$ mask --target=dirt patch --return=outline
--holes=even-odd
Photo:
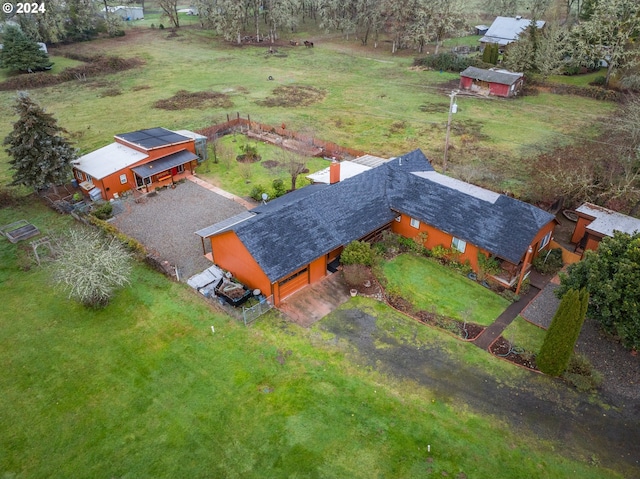
[[[89,78],[120,72],[135,68],[143,65],[144,63],[141,59],[99,55],[95,56],[81,56],[68,53],[63,56],[73,59],[86,62],[85,64],[75,67],[66,69],[58,74],[52,74],[46,71],[14,76],[5,81],[0,84],[0,91],[41,88],[60,84],[71,81],[83,81]]]
[[[110,88],[101,92],[98,96],[102,98],[107,97],[113,97],[118,96],[122,94],[122,90],[118,88]]]
[[[461,404],[479,413],[493,416],[510,424],[514,429],[533,434],[544,440],[557,441],[565,453],[579,459],[596,458],[603,466],[629,472],[630,477],[636,477],[640,468],[640,444],[637,440],[637,428],[640,421],[640,412],[633,405],[620,404],[604,407],[590,396],[577,392],[560,381],[538,374],[531,373],[521,380],[515,376],[505,379],[486,374],[446,350],[438,343],[421,343],[411,339],[411,332],[402,340],[395,337],[391,331],[378,327],[376,318],[358,309],[336,310],[318,324],[321,329],[333,334],[330,344],[344,344],[355,356],[356,362],[401,380],[411,380],[427,388],[439,400],[453,404]],[[416,322],[413,328],[424,327]]]
[[[179,90],[174,96],[167,99],[157,101],[154,105],[155,108],[167,110],[199,109],[210,108],[228,108],[233,106],[233,103],[226,94],[215,92],[201,91],[203,92],[189,92],[185,90]]]
[[[279,162],[275,160],[266,160],[261,163],[263,167],[264,167],[270,170],[275,169],[281,166]]]
[[[326,90],[304,85],[290,85],[288,86],[282,86],[275,88],[272,92],[271,96],[257,102],[260,106],[275,107],[291,107],[308,106],[321,101],[326,97]]]

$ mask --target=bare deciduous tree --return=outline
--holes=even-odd
[[[88,307],[99,308],[106,306],[117,289],[123,287],[128,284],[132,268],[131,263],[131,255],[115,237],[108,238],[96,231],[85,229],[71,229],[65,237],[59,240],[56,250],[56,257],[52,265],[54,282],[61,287],[68,295],[70,299],[76,300]]]

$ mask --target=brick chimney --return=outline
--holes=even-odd
[[[338,183],[340,180],[340,163],[335,160],[333,160],[330,165],[330,184]]]

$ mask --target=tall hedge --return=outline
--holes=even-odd
[[[578,290],[570,289],[563,297],[546,335],[536,360],[538,368],[544,373],[555,376],[561,375],[566,369],[572,354],[586,315],[589,298],[588,292],[584,289]]]

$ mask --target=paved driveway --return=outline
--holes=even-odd
[[[201,239],[194,232],[247,210],[246,208],[234,201],[190,181],[187,181],[177,185],[175,189],[164,189],[159,191],[157,195],[145,198],[142,203],[135,203],[131,196],[123,200],[122,211],[116,215],[112,224],[125,234],[136,239],[152,253],[178,267],[180,276],[183,281],[189,277],[206,269],[211,263],[204,257]]]

